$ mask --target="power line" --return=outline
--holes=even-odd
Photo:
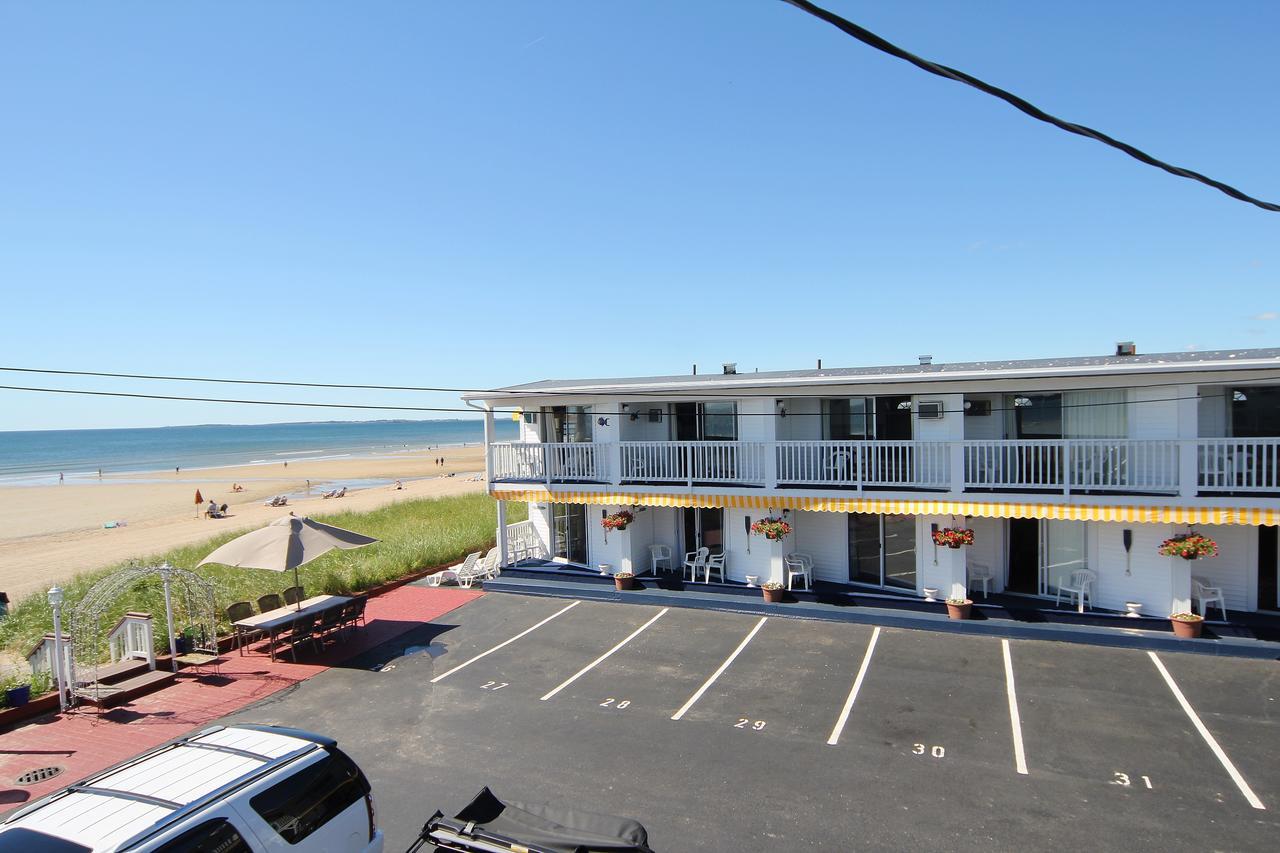
[[[476,409],[469,407],[426,407],[268,400],[254,400],[166,395],[22,386],[0,385],[0,390],[6,390],[73,395],[192,402],[203,402],[294,407],[392,411],[474,413]],[[1207,394],[1194,397],[1170,397],[1149,399],[1059,404],[1060,409],[1140,404],[1223,398],[1226,394]],[[606,411],[592,410],[591,416],[639,417],[641,413],[628,411]],[[773,412],[735,412],[733,417],[773,417],[781,414]],[[494,414],[523,415],[523,409],[494,409]],[[809,413],[788,413],[785,417],[823,417],[825,412]],[[989,412],[1013,411],[1028,408],[1015,405],[1008,407],[990,407]],[[964,414],[964,409],[939,409],[942,414]],[[664,413],[664,417],[678,417],[672,413]],[[904,395],[881,395],[886,396],[908,396]],[[991,392],[1001,394],[1009,392]]]
[[[911,53],[864,28],[844,18],[805,0],[782,0],[836,27],[861,42],[937,76],[963,83],[1008,103],[1025,114],[1070,133],[1092,139],[1121,151],[1141,162],[1180,177],[1196,181],[1216,189],[1233,198],[1272,212],[1280,212],[1280,205],[1255,198],[1229,185],[1197,172],[1162,161],[1133,146],[1094,129],[1057,118],[1018,96],[956,69],[927,60]]]
[[[0,371],[32,374],[207,383],[259,386],[299,387],[350,390],[375,390],[506,395],[512,397],[662,397],[681,396],[699,399],[745,399],[760,398],[793,399],[823,396],[812,392],[820,390],[818,385],[804,392],[782,393],[728,389],[708,390],[675,386],[642,390],[615,389],[611,391],[480,388],[329,383],[287,380],[243,379],[39,368],[0,366]],[[928,382],[934,384],[971,383],[977,381],[971,376],[950,376],[940,373],[929,377]],[[1274,376],[1253,377],[1257,380],[1280,378],[1280,367],[1265,366],[1253,368],[1233,368],[1233,373],[1274,372]],[[1149,388],[1188,384],[1184,379],[1139,384],[1125,384],[1125,388]],[[1115,387],[1109,385],[1080,386],[1070,390],[1106,390]],[[892,374],[878,374],[884,381],[875,384],[892,384]],[[851,377],[848,385],[866,385],[857,377]],[[749,377],[754,374],[732,374]],[[713,379],[717,374],[707,374]]]

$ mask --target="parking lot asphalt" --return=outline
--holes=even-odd
[[[336,736],[372,780],[389,851],[403,850],[436,807],[451,814],[486,784],[503,797],[530,802],[549,801],[635,817],[647,825],[655,850],[917,849],[1004,850],[1084,845],[1093,850],[1273,850],[1280,825],[1280,679],[1274,662],[1088,647],[747,615],[489,594],[362,656],[227,718],[301,726]]]

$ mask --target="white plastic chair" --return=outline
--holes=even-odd
[[[1097,573],[1087,569],[1072,571],[1066,583],[1059,577],[1055,602],[1055,607],[1060,605],[1061,596],[1065,593],[1069,596],[1069,604],[1076,601],[1078,611],[1083,613],[1086,607],[1086,601],[1091,609],[1094,594],[1093,587],[1097,579]]]
[[[1220,587],[1211,586],[1202,578],[1192,577],[1195,596],[1197,600],[1201,617],[1207,618],[1207,608],[1215,603],[1220,608],[1224,622],[1228,619],[1223,592]]]
[[[798,577],[804,580],[806,590],[812,590],[812,559],[806,554],[795,553],[785,556],[784,561],[787,575],[786,586],[788,590],[793,589],[793,580]]]
[[[439,586],[446,581],[454,581],[466,586],[470,587],[470,580],[463,582],[464,575],[469,576],[481,556],[480,552],[475,552],[466,556],[462,563],[428,576],[426,580],[429,586]]]
[[[986,598],[989,594],[989,585],[993,578],[991,570],[988,566],[977,563],[973,563],[967,565],[967,586],[970,590],[979,583],[981,583],[983,592],[983,597]]]
[[[704,569],[709,555],[709,548],[704,546],[695,551],[686,553],[683,566],[682,579],[686,573],[689,575],[689,580],[696,581],[698,572]]]
[[[705,564],[704,582],[710,583],[712,572],[718,573],[719,582],[725,582],[725,554],[721,553],[707,557]]]
[[[669,546],[661,544],[651,544],[649,548],[651,559],[651,568],[652,574],[656,577],[660,568],[664,571],[668,572],[673,571],[672,560],[672,552]]]

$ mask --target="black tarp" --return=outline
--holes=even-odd
[[[426,829],[430,842],[439,844],[447,837],[451,845],[444,849],[475,850],[494,848],[461,846],[469,839],[513,849],[524,848],[542,853],[651,853],[645,828],[635,820],[585,811],[578,808],[503,802],[486,787],[453,819],[439,816],[428,822]]]

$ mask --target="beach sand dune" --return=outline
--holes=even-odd
[[[484,491],[484,484],[466,477],[483,469],[483,448],[446,448],[394,458],[370,457],[260,465],[186,471],[104,476],[103,481],[55,486],[0,486],[0,587],[12,600],[82,572],[132,558],[143,558],[210,537],[224,530],[259,527],[291,510],[300,515],[350,510],[368,510],[402,500]],[[321,493],[353,480],[403,480],[403,491],[385,484],[351,491],[340,500],[322,500]],[[197,514],[193,498],[198,488],[204,499],[228,504],[229,518],[212,520]],[[262,506],[264,501],[276,494],[290,494],[288,509]],[[125,521],[127,526],[105,529],[104,522]],[[231,492],[233,482],[244,486],[244,492]],[[437,455],[445,458],[445,467],[434,464]],[[311,481],[311,496],[305,496],[307,479]]]

